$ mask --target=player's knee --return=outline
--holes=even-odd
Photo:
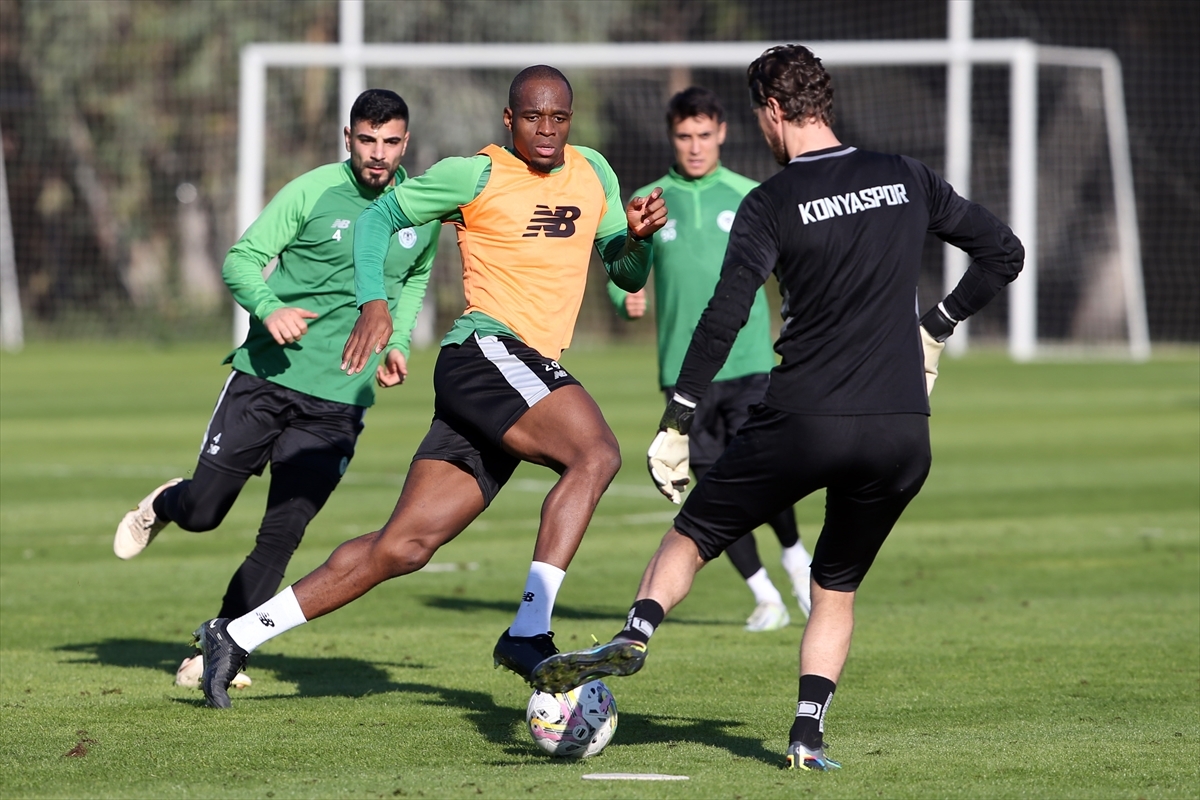
[[[619,448],[615,443],[603,442],[587,451],[586,460],[588,469],[597,479],[607,483],[613,479],[621,468],[622,460]]]
[[[374,549],[373,560],[382,565],[390,577],[396,577],[418,571],[428,563],[438,548],[430,541],[421,537],[403,538],[381,536]]]

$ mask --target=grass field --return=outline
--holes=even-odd
[[[249,663],[254,687],[236,694],[229,713],[206,709],[200,694],[170,683],[194,626],[216,612],[228,577],[250,548],[265,498],[265,481],[253,480],[219,531],[198,535],[169,529],[137,560],[122,563],[111,554],[111,533],[124,511],[165,478],[188,473],[224,373],[221,346],[55,344],[0,357],[0,790],[3,797],[963,797],[1175,798],[1200,796],[1200,359],[1193,349],[1143,364],[1013,364],[987,354],[946,364],[933,403],[934,466],[930,479],[891,537],[861,591],[855,644],[826,724],[830,750],[846,767],[834,774],[787,773],[780,768],[795,700],[796,653],[802,622],[768,635],[742,632],[752,598],[727,563],[713,564],[655,638],[645,671],[610,683],[622,711],[614,743],[595,760],[555,762],[539,754],[523,729],[527,690],[512,674],[492,669],[490,653],[522,590],[540,503],[553,474],[525,466],[478,523],[434,557],[435,568],[385,584],[358,602],[266,644]],[[643,567],[673,515],[646,478],[642,454],[661,410],[649,348],[614,348],[570,353],[564,363],[591,388],[622,443],[626,465],[603,501],[558,599],[556,638],[566,648],[609,637],[619,627]],[[293,559],[289,581],[318,565],[338,543],[382,524],[430,416],[432,353],[420,353],[408,385],[388,392],[372,412],[352,468]],[[690,776],[688,782],[635,784],[582,781],[593,772],[656,772]],[[819,530],[822,499],[815,495],[798,508],[809,546]],[[772,536],[760,536],[760,550],[778,585],[787,586]]]

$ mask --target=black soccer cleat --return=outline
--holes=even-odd
[[[529,637],[512,636],[507,629],[498,640],[493,652],[495,668],[502,666],[514,672],[528,682],[535,668],[543,661],[559,652],[553,641],[553,631]]]
[[[548,658],[536,667],[530,679],[531,686],[543,692],[562,693],[595,679],[607,676],[624,676],[633,674],[640,670],[645,662],[647,647],[644,643],[622,638],[616,638],[611,641],[588,649],[561,653]]]
[[[237,675],[245,666],[249,653],[233,641],[226,630],[231,620],[224,618],[217,618],[208,621],[195,631],[194,645],[202,651],[204,665],[201,687],[209,706],[215,708],[231,708],[228,689]]]

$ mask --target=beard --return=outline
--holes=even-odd
[[[785,166],[789,163],[789,159],[786,147],[782,137],[774,135],[775,131],[763,131],[763,134],[775,160],[781,166]]]
[[[364,162],[352,164],[356,177],[363,186],[373,189],[381,189],[389,185],[393,179],[396,170],[383,163],[371,163]],[[384,172],[380,175],[373,174],[368,168],[383,168]]]

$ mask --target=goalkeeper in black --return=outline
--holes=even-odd
[[[749,313],[755,292],[773,270],[783,292],[783,325],[774,349],[781,355],[764,399],[686,501],[646,569],[624,629],[608,644],[549,657],[534,670],[532,683],[542,690],[562,691],[597,676],[633,674],[644,664],[647,642],[666,614],[688,594],[696,572],[746,532],[818,489],[826,488],[826,516],[812,562],[812,612],[801,642],[799,696],[786,759],[788,768],[826,770],[840,766],[824,753],[824,718],[850,647],[855,594],[892,527],[922,485],[931,466],[927,403],[941,349],[956,324],[981,309],[1020,273],[1025,251],[1010,229],[985,209],[964,199],[928,167],[908,157],[864,151],[842,144],[833,133],[832,86],[820,60],[803,46],[786,45],[768,50],[747,69],[751,98],[763,135],[783,170],[747,194],[736,215],[719,282],[692,339],[671,401],[647,457],[652,477],[663,491],[686,484],[689,428],[693,408],[721,366]],[[918,318],[917,285],[926,231],[965,250],[973,259],[966,275],[944,300]]]

